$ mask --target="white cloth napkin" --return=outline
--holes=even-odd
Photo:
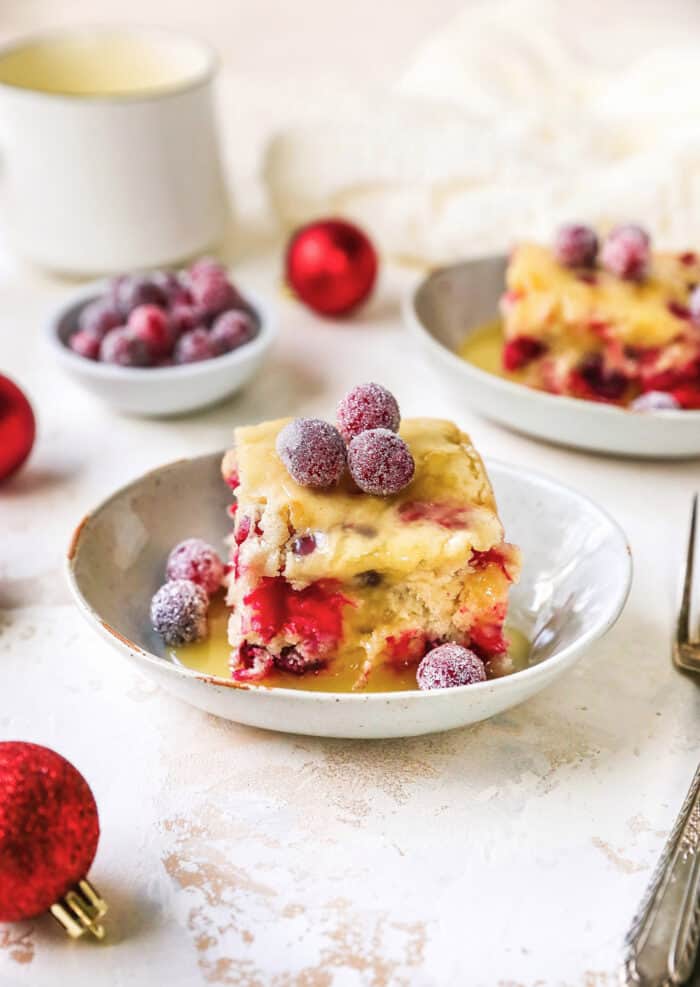
[[[549,237],[556,223],[577,218],[603,226],[626,219],[642,222],[666,245],[683,247],[700,242],[700,5],[691,0],[591,0],[585,4],[569,0],[495,0],[466,8],[435,37],[425,42],[391,92],[343,98],[340,114],[327,124],[284,130],[268,145],[264,172],[270,198],[281,220],[290,226],[327,214],[344,214],[366,227],[387,254],[432,263],[502,249],[519,236]]]

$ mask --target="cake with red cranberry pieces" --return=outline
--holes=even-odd
[[[560,228],[551,247],[528,242],[517,245],[510,256],[501,306],[505,338],[502,365],[525,384],[552,393],[626,406],[642,411],[700,408],[700,257],[692,252],[654,252],[647,232],[634,225],[616,227],[601,241],[587,226],[572,224]]]
[[[227,599],[231,612],[229,625],[232,677],[239,682],[261,682],[282,672],[303,676],[327,669],[349,671],[353,689],[366,688],[378,666],[417,667],[426,654],[443,642],[465,647],[484,665],[507,650],[503,629],[509,588],[520,572],[519,550],[505,541],[489,479],[469,437],[448,421],[426,418],[400,420],[397,403],[376,385],[361,385],[338,408],[338,428],[317,419],[278,420],[236,429],[234,448],[224,456],[222,471],[236,498]]]

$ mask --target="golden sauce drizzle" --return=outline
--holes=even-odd
[[[496,319],[478,327],[469,333],[457,350],[458,355],[467,362],[493,375],[517,382],[523,383],[523,372],[509,372],[504,370],[501,357],[504,339],[501,319]]]
[[[230,679],[229,663],[230,649],[227,639],[227,625],[229,612],[221,596],[212,601],[209,617],[210,635],[205,641],[173,649],[175,660],[181,664],[204,674]],[[308,691],[331,692],[350,692],[362,669],[364,653],[358,648],[357,661],[344,662],[342,666],[335,667],[333,662],[326,668],[300,676],[276,670],[266,677],[263,685]],[[385,664],[374,670],[364,691],[376,693],[416,689],[415,664],[396,667]],[[509,654],[517,670],[527,667],[531,645],[525,635],[513,628],[506,628],[506,636],[509,642]]]

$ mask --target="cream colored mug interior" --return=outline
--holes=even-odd
[[[187,88],[206,80],[214,69],[214,56],[207,47],[199,42],[156,30],[118,29],[96,29],[70,32],[62,32],[22,42],[0,52],[0,85],[37,92],[73,97],[106,98],[149,96]]]

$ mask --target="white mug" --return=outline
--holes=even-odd
[[[173,264],[214,247],[223,237],[229,211],[218,146],[212,91],[217,62],[213,51],[200,42],[157,29],[94,29],[59,32],[22,41],[0,51],[0,217],[19,253],[50,270],[79,275],[92,275]]]

